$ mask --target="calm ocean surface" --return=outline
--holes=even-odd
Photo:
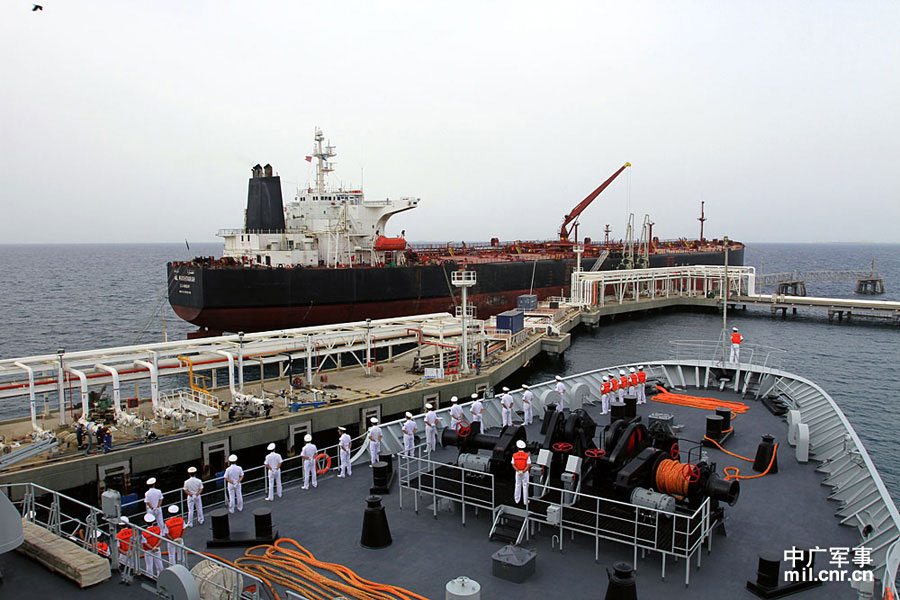
[[[165,300],[166,262],[198,255],[221,255],[221,244],[193,244],[189,252],[183,244],[94,245],[0,245],[0,359],[54,353],[58,347],[71,351],[162,340],[161,313],[169,339],[182,339],[195,328],[176,317]],[[900,499],[900,459],[897,436],[900,407],[896,392],[900,387],[900,328],[878,322],[828,323],[823,314],[791,317],[786,320],[771,317],[767,311],[730,312],[729,323],[739,327],[747,342],[786,349],[784,368],[815,381],[836,399],[863,440],[893,496]],[[624,319],[605,325],[592,333],[579,329],[562,360],[542,358],[519,376],[522,383],[542,381],[560,373],[575,373],[624,362],[671,357],[671,340],[717,339],[721,329],[721,317],[710,314],[674,313]],[[880,299],[900,300],[900,245],[848,244],[749,244],[745,254],[745,264],[757,267],[757,273],[828,269],[867,269],[873,258],[885,281],[886,293]],[[855,282],[807,283],[808,295],[854,298]],[[28,413],[24,402],[0,407],[0,418]]]

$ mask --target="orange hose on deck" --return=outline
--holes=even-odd
[[[271,545],[260,545],[249,548],[243,556],[232,562],[209,555],[261,579],[269,589],[275,599],[280,599],[274,589],[275,583],[300,593],[312,600],[330,600],[336,596],[343,596],[360,600],[429,600],[423,596],[400,587],[373,582],[362,578],[345,566],[319,561],[295,540],[288,538],[280,538]],[[316,570],[328,571],[336,575],[339,580],[329,578]]]
[[[762,477],[768,473],[774,463],[777,453],[778,446],[777,442],[774,446],[771,460],[765,471],[759,474],[750,476],[743,476],[739,475],[740,471],[738,467],[723,467],[726,481],[734,479],[740,480],[743,479],[750,479]],[[704,440],[709,441],[725,453],[736,458],[750,462],[754,462],[755,459],[748,458],[731,452],[727,450],[714,440],[704,435]]]
[[[708,410],[714,410],[717,408],[729,408],[733,414],[741,414],[749,410],[749,406],[741,402],[722,400],[714,398],[690,396],[682,394],[671,393],[661,386],[656,386],[659,393],[653,396],[653,400],[659,402],[696,408]]]

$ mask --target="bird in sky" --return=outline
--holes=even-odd
[[[43,6],[42,5],[34,4],[32,10],[32,12],[41,11],[43,10]]]

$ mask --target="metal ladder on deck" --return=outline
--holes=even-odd
[[[523,540],[527,530],[528,518],[528,514],[527,510],[506,505],[500,505],[497,509],[489,536],[489,539],[493,541],[504,541],[518,546]]]

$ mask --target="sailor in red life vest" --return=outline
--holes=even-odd
[[[743,340],[742,335],[738,332],[738,328],[733,327],[733,331],[731,335],[731,344],[730,362],[739,362],[740,346]]]
[[[145,521],[147,525],[147,532],[142,532],[142,548],[144,552],[145,566],[146,574],[154,580],[162,570],[163,566],[161,555],[161,550],[160,527],[156,526],[150,526],[156,519],[152,513],[145,514]]]
[[[628,386],[628,378],[624,370],[619,370],[619,384],[618,397],[620,402],[624,402],[625,391]]]
[[[172,505],[167,509],[171,516],[165,521],[167,528],[167,532],[165,536],[167,539],[167,550],[168,561],[171,566],[182,562],[181,549],[172,542],[177,542],[181,543],[184,529],[184,520],[178,515],[179,509],[177,505]]]
[[[638,382],[636,372],[634,367],[629,368],[628,383],[628,392],[629,396],[635,396],[637,399],[636,391],[636,387]]]
[[[616,400],[617,393],[618,389],[618,380],[614,374],[609,374],[610,384],[610,402]]]
[[[646,374],[643,369],[643,365],[639,365],[637,369],[638,384],[637,388],[638,396],[638,403],[642,404],[647,402],[645,386],[646,386]]]
[[[529,453],[525,451],[526,443],[524,440],[518,440],[516,444],[519,450],[513,454],[512,463],[515,473],[515,484],[514,499],[517,504],[522,500],[527,508],[528,500],[529,475],[531,464],[531,458]]]
[[[602,380],[601,389],[601,414],[606,414],[609,409],[609,397],[611,390],[611,388],[608,376],[604,376]]]

